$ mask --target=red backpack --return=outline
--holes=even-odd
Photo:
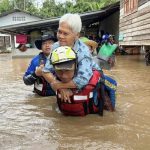
[[[81,91],[77,92],[77,90],[73,90],[74,95],[72,96],[71,97],[71,103],[63,102],[62,103],[60,95],[59,91],[58,90],[56,97],[57,95],[57,102],[60,110],[64,115],[79,116],[84,116],[91,113],[99,113],[101,116],[103,113],[103,104],[100,93],[100,86],[99,82],[100,82],[101,75],[99,71],[94,70],[93,73],[93,75],[90,80],[88,84]]]

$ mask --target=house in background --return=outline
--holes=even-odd
[[[120,0],[120,14],[119,33],[119,45],[120,45],[125,48],[128,52],[129,53],[136,54],[140,53],[140,50],[150,49],[150,1],[148,0]]]
[[[86,12],[82,14],[80,14],[82,22],[83,27],[82,30],[83,36],[87,35],[88,36],[95,38],[95,36],[99,35],[100,37],[102,34],[101,30],[102,31],[111,33],[109,34],[113,34],[117,37],[118,37],[119,31],[119,14],[120,2],[118,2],[113,4],[112,4],[101,9],[101,10],[89,12]],[[23,23],[11,25],[0,27],[0,31],[4,32],[5,33],[18,34],[16,33],[23,34],[27,34],[32,40],[32,44],[35,39],[36,38],[32,38],[47,32],[46,33],[54,34],[52,35],[56,36],[59,22],[60,17],[54,17],[56,18],[40,19],[40,20]],[[12,49],[14,49],[14,51],[16,46],[14,46],[12,44]],[[116,41],[118,41],[118,38],[116,38]]]
[[[15,10],[4,13],[0,15],[0,27],[6,27],[12,25],[12,26],[14,25],[18,25],[23,23],[27,23],[35,21],[41,20],[42,18],[38,16],[30,14],[30,13],[17,9],[13,9]],[[5,36],[0,36],[0,40],[1,46],[0,44],[0,49],[4,49],[8,47],[9,45],[10,47],[10,44],[7,39],[8,39],[9,36],[7,35]],[[13,42],[10,43],[15,45],[12,45],[12,47],[16,47],[17,45],[15,41],[16,41],[16,37],[15,35],[19,33],[15,32],[14,33],[9,31],[9,28],[8,30],[6,29],[4,33],[10,34],[11,38],[9,39]],[[40,37],[40,35],[39,31],[33,30],[32,30],[28,33],[31,35],[30,42],[35,41],[32,39],[38,38],[39,35]],[[8,42],[5,42],[6,41]]]
[[[14,9],[14,10],[4,13],[0,15],[0,23],[1,21],[0,27],[5,26],[13,25],[23,23],[35,21],[42,19],[41,17],[33,15],[28,12],[23,11],[18,9]]]

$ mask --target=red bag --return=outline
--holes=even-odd
[[[93,71],[93,75],[90,80],[89,83],[84,89],[77,93],[75,91],[74,94],[71,98],[71,103],[62,102],[60,97],[59,90],[57,93],[57,102],[60,110],[64,115],[79,116],[84,116],[90,113],[97,113],[98,111],[98,106],[95,105],[93,99],[93,91],[95,88],[100,79],[100,72],[98,71]]]

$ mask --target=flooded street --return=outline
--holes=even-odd
[[[30,58],[20,58],[12,59],[11,54],[1,54],[0,57],[0,150],[78,150],[146,150],[150,149],[150,66],[146,66],[144,60],[143,56],[117,56],[117,63],[113,70],[109,74],[115,78],[118,83],[117,97],[116,108],[116,112],[113,113],[105,111],[103,117],[96,115],[89,115],[85,117],[67,117],[62,115],[58,110],[55,97],[39,97],[32,92],[33,86],[25,86],[22,80],[22,77],[30,61]]]

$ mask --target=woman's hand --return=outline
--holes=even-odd
[[[59,95],[60,94],[61,101],[62,101],[66,102],[71,103],[71,99],[70,98],[73,94],[72,90],[70,89],[62,89],[58,90],[60,91]]]

